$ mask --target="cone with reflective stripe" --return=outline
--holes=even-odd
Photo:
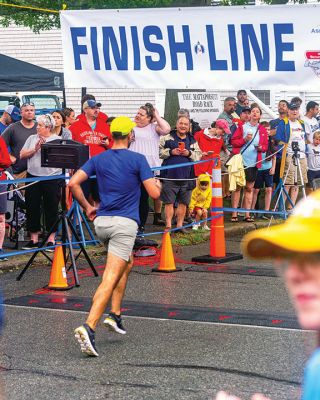
[[[54,255],[51,272],[49,281],[48,288],[54,290],[67,290],[72,288],[72,286],[69,286],[67,282],[67,277],[65,267],[65,263],[63,251],[61,243],[55,247]]]
[[[196,257],[192,258],[192,261],[204,263],[221,263],[241,259],[244,257],[240,254],[230,253],[226,253],[225,235],[224,226],[224,215],[222,210],[217,212],[211,212],[212,220],[211,219],[210,242],[210,254],[208,255]],[[214,162],[212,173],[212,197],[211,208],[223,208],[222,186],[221,171],[220,157],[216,157],[218,161]]]
[[[181,271],[181,268],[176,268],[171,241],[170,233],[166,231],[163,235],[161,250],[160,261],[158,268],[153,268],[152,271],[157,272],[162,272],[167,273]]]

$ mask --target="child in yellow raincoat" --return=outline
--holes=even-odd
[[[190,213],[195,219],[195,223],[192,229],[197,231],[201,226],[199,221],[208,218],[208,209],[211,205],[212,193],[212,189],[210,183],[210,176],[206,174],[200,174],[197,180],[197,186],[193,189],[191,199],[189,206]],[[210,230],[207,224],[207,220],[203,224],[203,229]]]

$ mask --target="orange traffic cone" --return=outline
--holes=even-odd
[[[224,226],[224,215],[222,210],[217,212],[210,212],[213,218],[211,222],[210,241],[210,254],[208,255],[193,257],[191,261],[203,263],[220,263],[238,260],[243,258],[242,254],[226,253],[225,235]],[[212,197],[211,208],[223,208],[222,188],[221,169],[220,157],[218,155],[217,162],[213,164],[212,177]]]
[[[61,244],[55,247],[54,256],[52,266],[48,288],[54,290],[67,290],[73,287],[68,285],[65,267],[65,263],[63,251]]]
[[[172,247],[170,233],[166,231],[163,235],[162,245],[161,248],[160,263],[158,267],[159,268],[153,268],[152,271],[157,272],[165,272],[165,273],[181,271],[181,268],[176,268],[175,263]]]

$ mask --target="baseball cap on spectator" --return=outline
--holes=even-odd
[[[114,133],[120,136],[124,137],[128,135],[136,125],[131,119],[125,116],[119,116],[114,119],[111,123],[110,128],[111,133],[114,134]]]
[[[230,134],[231,132],[228,124],[226,120],[222,119],[217,119],[219,120],[216,120],[215,126],[216,128],[220,128],[224,130],[225,133]]]
[[[244,112],[249,112],[247,111],[251,112],[251,108],[247,106],[246,106],[242,108],[241,113]]]
[[[320,254],[320,237],[319,233],[320,215],[320,190],[317,190],[305,199],[301,200],[296,206],[292,214],[285,223],[268,228],[257,230],[246,235],[242,246],[245,253],[250,256],[255,258],[280,257],[289,258],[298,253],[307,255]]]
[[[290,105],[287,107],[291,110],[295,110],[300,108],[300,105],[297,103],[292,103],[294,102],[288,104]]]
[[[21,118],[20,112],[19,108],[13,105],[10,105],[6,107],[4,111],[9,114],[13,121],[16,122],[20,120]]]
[[[93,108],[97,107],[100,108],[102,104],[98,102],[95,101],[97,100],[88,100],[84,102],[83,106],[83,110],[87,108]]]

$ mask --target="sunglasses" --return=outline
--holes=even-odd
[[[201,182],[200,183],[201,186],[205,186],[209,185],[209,183],[205,181]]]
[[[32,102],[26,102],[22,104],[21,107],[22,109],[22,107],[31,106],[35,107],[35,104]]]

